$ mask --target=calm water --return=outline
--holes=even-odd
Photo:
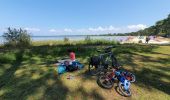
[[[65,37],[69,38],[69,40],[75,40],[75,41],[79,40],[83,40],[87,37],[85,36],[33,36],[32,39],[34,41],[40,41],[55,40],[64,40]],[[121,41],[125,41],[127,38],[127,36],[90,36],[91,39],[100,39],[107,40],[112,41],[110,40]],[[0,37],[0,43],[1,45],[4,41],[3,37]]]

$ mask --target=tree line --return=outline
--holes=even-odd
[[[170,36],[170,13],[167,18],[156,22],[155,25],[149,27],[143,30],[140,30],[136,32],[126,33],[129,35],[156,35],[168,37]]]
[[[145,30],[140,30],[136,32],[124,33],[110,33],[104,35],[106,36],[125,36],[129,35],[134,36],[140,36],[138,35],[143,36],[158,35],[159,36],[170,37],[170,15],[169,13],[168,17],[162,20],[156,22],[155,25],[149,27],[144,29]]]

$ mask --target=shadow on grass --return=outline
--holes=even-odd
[[[159,53],[157,53],[153,52],[153,49],[157,48],[157,46],[151,47],[147,46],[147,48],[144,46],[145,49],[141,49],[137,47],[127,48],[126,46],[124,47],[116,48],[114,52],[118,57],[119,62],[124,64],[122,65],[126,66],[127,65],[131,67],[132,70],[129,70],[136,75],[137,81],[138,82],[134,83],[142,88],[145,88],[151,91],[153,90],[151,89],[156,89],[165,93],[166,94],[170,95],[170,75],[166,74],[166,72],[170,72],[170,59],[167,54]],[[150,54],[154,54],[158,55],[165,56],[165,58],[161,58],[156,56],[156,57],[153,58],[151,55],[147,56],[139,54],[137,53],[143,53],[143,54],[147,53]],[[138,59],[141,63],[142,62],[143,67],[137,67],[139,66],[134,60]],[[90,77],[89,75],[86,79],[85,77],[84,80],[90,80],[94,78]],[[123,56],[119,56],[119,54],[123,54]],[[134,58],[134,56],[136,56],[139,58]],[[83,74],[85,75],[88,73],[86,72]],[[126,49],[124,48],[126,47]],[[159,65],[156,65],[157,64]]]
[[[147,88],[148,90],[152,90],[152,88],[157,89],[169,95],[170,95],[170,83],[166,82],[162,80],[161,79],[161,78],[165,78],[169,80],[170,80],[170,76],[160,72],[161,71],[155,71],[150,69],[144,68],[142,70],[136,73],[136,77],[138,78],[137,81],[136,85],[137,85],[143,88]]]
[[[18,78],[15,77],[14,74],[19,67],[21,67],[22,59],[27,64],[29,65],[34,64],[38,66],[39,65],[44,65],[48,67],[52,64],[54,64],[56,60],[68,55],[67,50],[67,49],[71,49],[75,51],[76,53],[76,57],[80,59],[80,61],[83,61],[87,63],[87,59],[92,55],[98,54],[96,52],[96,48],[103,48],[100,46],[82,46],[72,45],[62,46],[56,45],[58,46],[34,46],[29,49],[26,50],[17,54],[16,55],[17,60],[13,63],[11,67],[5,71],[3,75],[0,76],[0,89],[10,89],[2,94],[0,97],[0,99],[12,99],[10,100],[17,99],[15,100],[22,99],[28,99],[26,98],[37,93],[42,89],[42,93],[40,97],[36,97],[39,99],[53,99],[51,100],[59,99],[66,100],[68,95],[70,95],[71,91],[70,92],[69,87],[65,86],[62,81],[59,77],[54,77],[53,72],[54,71],[46,71],[48,72],[42,71],[42,72],[38,69],[37,69],[30,71],[30,76],[26,77],[27,76],[22,76]],[[133,45],[129,46],[123,45],[119,45],[121,46],[116,47],[113,51],[118,58],[118,59],[124,66],[128,65],[132,67],[132,72],[136,74],[137,81],[135,84],[143,88],[151,89],[152,88],[157,89],[167,94],[170,94],[170,85],[169,83],[162,80],[161,78],[166,78],[164,79],[170,80],[168,75],[163,72],[169,70],[169,67],[163,68],[159,66],[155,67],[151,65],[153,69],[157,69],[162,70],[161,72],[147,68],[147,66],[139,69],[141,70],[136,70],[134,66],[138,66],[134,61],[134,55],[140,56],[140,58],[141,62],[146,63],[150,62],[154,63],[156,62],[166,66],[170,60],[168,59],[170,58],[162,58],[155,60],[148,56],[139,55],[134,52],[147,53],[153,53],[153,49],[158,47],[156,46],[139,46]],[[80,93],[85,99],[87,99],[91,97],[94,99],[98,100],[102,100],[104,99],[96,90],[92,90],[92,92],[88,93],[83,89],[85,88],[80,87],[79,89],[74,92],[76,92]],[[90,76],[87,71],[83,71],[85,72],[79,74],[83,77],[83,81],[88,80],[95,80],[95,78]],[[41,73],[41,77],[37,79],[31,79],[30,77],[37,72]],[[48,84],[47,80],[52,80],[52,84]],[[123,56],[119,56],[120,54],[124,54]],[[38,60],[32,58],[37,57]],[[157,60],[159,61],[161,62],[157,62]]]
[[[4,72],[4,74],[0,76],[0,88],[4,86],[4,85],[8,83],[9,80],[14,78],[14,76],[13,76],[15,72],[21,64],[23,56],[24,51],[22,50],[18,51],[15,55],[16,55],[16,61],[12,63],[12,66]]]
[[[4,72],[4,74],[0,76],[0,89],[5,91],[7,91],[0,95],[0,99],[9,100],[23,100],[28,99],[27,97],[41,91],[38,91],[36,90],[42,87],[46,87],[44,89],[44,93],[42,97],[37,99],[50,99],[54,100],[59,99],[66,100],[66,96],[68,92],[68,88],[63,85],[62,81],[59,80],[61,79],[54,77],[52,71],[44,72],[45,73],[41,72],[41,74],[43,74],[41,78],[37,79],[31,79],[32,75],[37,72],[39,72],[39,70],[31,70],[29,73],[29,75],[23,75],[19,77],[17,77],[15,76],[15,72],[21,67],[22,67],[21,65],[23,58],[24,51],[22,50],[16,53],[16,61],[10,65],[12,65],[12,66]],[[50,79],[54,81],[54,83],[50,85],[45,82]]]
[[[83,98],[82,96],[83,100],[88,100],[89,98],[95,100],[105,100],[98,92],[98,91],[94,89],[92,90],[90,91],[92,92],[87,92],[84,90],[85,89],[81,87],[76,91],[75,92],[83,94]]]
[[[41,70],[41,69],[31,67],[33,66],[26,66],[32,68],[33,68],[33,69],[22,72],[22,73],[23,75],[18,77],[18,76],[15,75],[16,71],[20,69],[20,67],[23,67],[23,62],[24,62],[28,60],[29,61],[24,64],[26,65],[37,64],[36,60],[32,60],[31,61],[32,57],[38,56],[38,59],[41,59],[41,64],[43,64],[44,63],[46,65],[53,63],[52,61],[55,60],[55,57],[53,57],[49,60],[48,58],[48,61],[43,59],[47,59],[46,57],[53,53],[42,53],[44,52],[48,49],[42,50],[43,52],[37,52],[41,49],[39,48],[36,52],[35,50],[27,52],[27,50],[18,52],[16,55],[16,60],[12,66],[4,72],[4,74],[0,76],[0,88],[5,91],[4,93],[0,95],[0,99],[11,100],[16,100],[20,99],[23,100],[28,99],[28,97],[36,95],[34,94],[42,93],[41,96],[36,97],[39,99],[47,99],[54,100],[58,99],[65,100],[67,99],[67,97],[71,91],[69,91],[69,87],[65,86],[61,80],[60,77],[55,77],[53,72],[52,70],[42,71]],[[86,95],[90,97],[97,98],[99,100],[103,100],[103,97],[98,94],[97,95],[97,91],[94,91],[90,93],[85,92],[85,89],[84,91],[83,88],[76,91],[74,92],[80,92],[82,95],[83,98],[85,94]],[[87,52],[90,53],[90,52],[83,49],[76,54],[79,56],[80,56],[82,52],[86,52],[83,56],[83,58],[87,59]],[[39,73],[41,77],[37,79],[32,79],[35,73]],[[66,48],[59,50],[59,54],[60,56],[61,54],[60,53],[67,53],[63,51],[67,49],[68,48]],[[53,82],[50,84],[48,84],[47,80],[51,80]],[[24,57],[28,55],[28,57],[26,58]],[[82,49],[80,48],[75,48],[78,49]],[[23,74],[24,73],[29,73],[27,74]]]
[[[145,88],[149,90],[150,91],[152,91],[152,89],[156,89],[165,93],[169,95],[170,95],[170,75],[165,72],[170,72],[170,58],[168,57],[164,58],[156,57],[153,58],[152,56],[146,56],[139,54],[134,53],[135,56],[136,54],[139,58],[140,62],[143,62],[142,67],[140,67],[140,70],[132,70],[133,73],[135,73],[137,80],[137,82],[135,84],[143,88]],[[159,55],[163,55],[163,54],[159,53]],[[166,55],[164,55],[164,56],[168,56]],[[152,52],[151,53],[152,55]]]
[[[27,80],[27,82],[22,82],[24,77],[23,77],[16,79],[14,79],[16,78],[12,79],[17,81],[14,84],[16,85],[11,88],[11,91],[9,91],[4,94],[0,97],[1,99],[10,100],[24,100],[29,98],[27,97],[35,94],[39,94],[37,93],[40,92],[40,94],[43,90],[44,92],[44,94],[40,95],[42,96],[37,98],[40,99],[47,99],[54,100],[59,99],[66,100],[66,96],[68,92],[68,88],[64,86],[62,82],[57,78],[52,77],[50,73],[49,73],[45,75],[41,78],[36,80]],[[50,79],[51,79],[55,80],[55,83],[51,84],[53,85],[49,85],[45,82]],[[7,85],[6,87],[12,87]],[[38,89],[42,90],[42,91],[38,91]],[[26,80],[25,78],[24,80]],[[35,96],[34,98],[36,98]]]

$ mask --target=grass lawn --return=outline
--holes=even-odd
[[[1,50],[0,53],[0,99],[3,100],[124,100],[128,99],[139,100],[170,100],[170,46],[161,46],[153,45],[155,46],[147,45],[120,45],[116,48],[113,51],[121,64],[123,65],[124,69],[128,70],[132,72],[136,75],[136,82],[132,84],[131,88],[132,92],[132,97],[124,97],[119,94],[116,90],[116,83],[115,87],[109,90],[101,88],[97,85],[95,76],[90,76],[87,71],[88,64],[87,59],[88,61],[89,56],[97,54],[96,48],[102,48],[105,46],[95,45],[91,45],[89,46],[84,44],[74,45],[73,44],[67,45],[54,45],[56,44],[49,45],[37,44],[26,50],[19,50],[15,49],[7,50]],[[76,56],[79,61],[85,65],[85,67],[83,70],[77,71],[70,73],[66,73],[60,76],[58,76],[56,72],[56,68],[54,65],[57,60],[68,55],[67,50],[69,48],[73,48],[76,52]],[[76,77],[71,80],[67,79],[67,75],[73,75]]]

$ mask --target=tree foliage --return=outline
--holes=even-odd
[[[155,25],[154,25],[143,30],[140,30],[136,32],[127,33],[127,35],[155,35],[166,36],[170,36],[170,13],[167,18],[156,22]]]
[[[15,29],[17,28],[11,29],[10,27],[6,30],[8,31],[4,33],[3,36],[5,39],[6,40],[5,43],[6,46],[15,47],[22,47],[20,46],[25,47],[26,47],[30,45],[31,43],[31,38],[27,31],[20,28],[21,29]]]

